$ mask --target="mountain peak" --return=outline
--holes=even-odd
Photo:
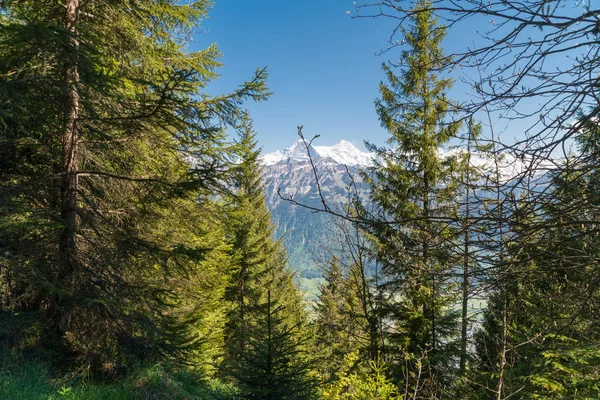
[[[314,161],[320,158],[329,158],[339,164],[365,166],[370,165],[372,157],[371,153],[362,152],[358,149],[350,142],[342,139],[340,142],[332,146],[314,146],[310,145],[309,150]],[[309,160],[305,143],[301,140],[299,140],[282,151],[278,150],[272,153],[269,153],[262,156],[263,161],[267,166],[277,164],[281,162],[305,162]]]
[[[306,143],[302,140],[299,140],[284,150],[283,153],[284,158],[288,159],[292,161],[300,162],[309,160],[307,149],[307,144],[309,153],[310,151],[310,156],[315,160],[321,157],[320,155],[312,145]]]
[[[339,164],[365,166],[371,165],[372,155],[371,153],[363,152],[358,149],[350,142],[342,139],[340,142],[332,146],[315,146],[316,149],[322,157],[327,157],[331,158]]]

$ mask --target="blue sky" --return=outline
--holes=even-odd
[[[231,90],[244,80],[249,79],[256,68],[267,66],[269,71],[268,86],[275,93],[268,102],[248,105],[254,119],[259,141],[266,153],[286,147],[297,139],[296,126],[302,124],[306,135],[322,134],[317,144],[330,146],[345,138],[362,148],[362,141],[366,139],[378,143],[385,141],[386,133],[380,126],[372,103],[378,94],[377,85],[383,77],[380,66],[386,57],[378,57],[373,54],[386,45],[386,39],[393,26],[390,21],[379,19],[352,20],[345,12],[353,8],[351,0],[311,0],[299,1],[263,0],[257,1],[217,0],[204,24],[203,31],[193,38],[198,49],[216,41],[223,54],[222,61],[225,65],[219,72],[223,76],[209,87],[210,92],[218,93]]]
[[[387,46],[387,40],[395,25],[393,20],[382,18],[369,18],[353,19],[345,13],[353,10],[353,2],[346,0],[306,0],[302,1],[268,0],[249,1],[235,0],[215,0],[215,4],[201,30],[194,37],[193,49],[203,48],[212,43],[217,43],[223,55],[221,61],[226,65],[220,69],[221,78],[209,85],[209,93],[216,94],[231,91],[242,82],[250,78],[257,67],[267,66],[269,71],[268,87],[275,93],[266,103],[248,103],[263,152],[270,152],[287,147],[298,139],[296,125],[303,125],[307,138],[320,133],[317,145],[333,145],[344,138],[364,150],[363,141],[367,140],[376,144],[383,144],[388,134],[380,125],[373,104],[378,95],[378,84],[383,78],[381,63],[399,56],[401,50],[397,49],[379,56],[375,54]],[[450,31],[444,44],[447,52],[463,48],[477,40],[477,28],[484,29],[488,21],[478,21],[478,25],[464,24]],[[457,77],[455,86],[448,95],[455,100],[464,101],[469,88]],[[523,131],[523,126],[512,126],[509,130],[502,124],[499,128],[513,133],[503,137],[509,141]]]

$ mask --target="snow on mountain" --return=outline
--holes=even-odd
[[[287,252],[289,265],[292,269],[299,271],[299,277],[309,279],[322,276],[318,266],[329,261],[339,246],[337,234],[335,230],[336,219],[326,213],[313,213],[310,209],[295,205],[285,199],[291,199],[300,204],[317,209],[323,208],[322,197],[332,209],[341,212],[348,201],[349,185],[354,184],[355,193],[366,196],[368,188],[361,178],[359,167],[368,163],[370,155],[360,151],[345,140],[333,146],[311,146],[309,150],[315,167],[314,171],[309,162],[306,145],[303,141],[298,141],[284,150],[268,154],[263,156],[266,203],[271,212],[272,219],[276,227],[274,236],[282,239]],[[320,187],[316,186],[315,169],[319,177]]]
[[[299,140],[291,146],[287,148],[283,151],[284,160],[286,161],[289,160],[297,162],[303,162],[309,160],[306,144],[301,140]],[[312,145],[309,145],[309,149],[308,149],[313,160],[320,158],[321,156]]]
[[[538,177],[542,176],[548,171],[554,170],[556,166],[562,160],[541,160],[533,159],[528,156],[518,157],[513,154],[506,152],[498,153],[497,163],[500,181],[506,183],[525,174]],[[471,166],[477,169],[484,176],[495,176],[495,161],[491,155],[479,152],[473,152],[470,157]],[[440,149],[437,154],[442,158],[464,155],[466,149],[455,149],[448,150]]]
[[[359,167],[369,166],[373,164],[374,153],[363,152],[345,139],[332,146],[310,146],[310,151],[313,161],[320,160],[320,164],[328,164],[328,163]],[[534,175],[541,174],[554,168],[556,161],[548,160],[534,163],[529,157],[520,158],[508,153],[503,153],[499,156],[498,163],[501,178],[505,181],[511,180],[523,173],[535,169]],[[301,139],[282,151],[278,150],[272,153],[265,154],[261,157],[265,166],[273,166],[281,163],[290,164],[303,164],[309,161],[306,146]],[[473,153],[471,157],[471,164],[482,172],[485,170],[489,171],[493,170],[494,162],[490,155]],[[450,150],[439,148],[439,156],[443,158],[459,155],[464,149],[454,149]]]
[[[300,277],[308,279],[321,276],[319,265],[329,260],[334,253],[342,258],[336,224],[340,222],[334,217],[325,213],[313,213],[310,209],[295,205],[286,199],[317,209],[323,209],[322,199],[333,209],[341,213],[348,201],[349,185],[353,185],[353,194],[357,193],[359,197],[368,201],[370,186],[363,181],[360,171],[362,167],[372,165],[372,154],[360,151],[346,140],[332,146],[315,146],[310,148],[315,168],[311,167],[304,142],[299,141],[282,151],[277,151],[263,156],[266,200],[276,227],[275,237],[282,238],[289,257],[289,265],[299,272]],[[502,153],[499,157],[500,178],[506,185],[507,190],[514,190],[515,186],[510,184],[511,180],[527,171],[530,160],[507,153]],[[486,181],[488,175],[494,176],[494,161],[489,154],[473,153],[471,157],[471,165],[479,169]],[[464,149],[438,149],[440,157],[460,156]],[[320,188],[315,183],[315,170],[319,177]]]
[[[276,164],[283,160],[285,158],[284,153],[279,150],[276,151],[268,154],[266,154],[261,156],[262,159],[264,164],[268,166]]]
[[[310,152],[314,161],[320,158],[330,158],[338,164],[357,166],[366,166],[371,164],[371,153],[363,152],[358,149],[348,141],[343,140],[337,144],[332,146],[310,146]],[[268,166],[274,165],[283,162],[295,162],[293,163],[305,162],[309,160],[305,143],[301,139],[291,146],[282,151],[278,150],[272,153],[262,155],[263,163]]]
[[[362,152],[349,142],[345,140],[344,140],[333,146],[315,146],[316,151],[323,157],[329,157],[340,164],[366,166],[371,164],[372,154],[370,153]]]

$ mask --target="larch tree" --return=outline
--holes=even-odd
[[[215,45],[193,53],[187,50],[187,38],[207,13],[209,1],[142,0],[136,1],[61,0],[9,1],[0,3],[0,55],[0,123],[1,127],[0,212],[2,263],[11,277],[11,303],[5,310],[32,311],[39,317],[47,348],[102,365],[116,365],[129,356],[145,358],[160,354],[175,355],[192,340],[187,329],[171,329],[178,322],[171,311],[182,302],[176,284],[203,261],[217,243],[202,226],[213,193],[227,178],[223,176],[231,154],[225,143],[224,126],[235,125],[243,113],[239,107],[246,99],[263,100],[267,97],[264,69],[229,95],[210,97],[201,91],[216,75],[219,53]]]

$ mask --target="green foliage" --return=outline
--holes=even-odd
[[[483,386],[498,387],[499,363],[502,346],[502,327],[506,326],[506,349],[509,361],[504,370],[502,396],[518,393],[521,398],[596,398],[598,394],[600,329],[597,312],[600,302],[600,287],[595,278],[598,273],[596,259],[600,243],[597,231],[597,158],[596,141],[598,130],[595,125],[590,125],[577,138],[582,153],[569,159],[561,170],[549,174],[549,188],[541,202],[532,201],[533,193],[524,193],[516,204],[515,216],[520,221],[513,228],[507,263],[510,268],[504,278],[502,286],[492,294],[482,329],[478,335],[479,377]]]
[[[225,298],[232,305],[227,314],[226,331],[226,358],[234,362],[236,354],[243,351],[243,338],[249,325],[253,324],[251,310],[261,301],[267,290],[264,284],[270,274],[284,263],[285,256],[281,243],[273,238],[274,229],[269,211],[266,206],[262,171],[259,158],[260,153],[250,119],[247,117],[242,120],[239,137],[236,147],[237,161],[231,172],[232,192],[228,199],[225,222],[227,227],[226,235],[231,240],[231,276],[226,289]]]
[[[338,260],[334,257],[324,272],[325,283],[321,286],[321,290],[315,310],[315,317],[314,326],[316,335],[314,343],[316,352],[319,358],[319,371],[321,379],[326,382],[336,378],[346,354],[350,353],[356,343],[351,338],[352,332],[356,327],[352,325],[346,304],[345,296],[347,295],[343,273]]]
[[[65,377],[58,379],[50,375],[46,365],[34,362],[24,362],[18,366],[4,367],[0,371],[0,399],[41,400],[144,400],[148,399],[205,400],[232,400],[238,398],[236,389],[231,385],[216,380],[206,381],[197,373],[187,370],[173,370],[157,365],[146,368],[140,368],[131,375],[111,383],[104,383],[85,380],[69,380]]]
[[[290,277],[276,277],[268,286],[267,295],[264,303],[258,305],[253,310],[254,324],[248,328],[244,337],[244,350],[238,354],[239,359],[234,375],[239,384],[242,398],[260,400],[315,399],[317,382],[312,372],[312,362],[310,358],[307,333],[304,327],[305,322],[298,318],[299,311],[292,308],[293,303],[285,303],[285,292],[292,288]],[[297,294],[296,301],[300,301]]]
[[[385,277],[381,285],[387,300],[381,306],[384,318],[393,321],[393,328],[388,332],[389,354],[399,349],[416,356],[424,351],[428,356],[423,368],[431,371],[425,375],[437,377],[430,383],[431,387],[422,391],[421,396],[433,396],[438,384],[446,387],[452,384],[450,365],[456,360],[457,315],[451,308],[455,283],[450,279],[457,262],[454,249],[454,227],[447,222],[455,215],[455,201],[457,190],[452,174],[453,161],[440,157],[439,152],[457,134],[460,124],[448,120],[458,107],[445,96],[453,81],[440,77],[437,72],[447,61],[440,46],[445,34],[445,28],[439,25],[435,16],[429,9],[430,1],[417,1],[410,18],[412,25],[404,34],[407,46],[400,57],[403,62],[400,76],[396,75],[390,65],[383,65],[388,81],[380,84],[381,99],[376,100],[376,108],[382,126],[390,133],[389,148],[370,146],[379,159],[364,177],[371,185],[371,200],[377,209],[373,216],[374,222],[364,225],[372,241],[373,251]],[[397,370],[398,379],[404,379]]]
[[[321,293],[315,309],[315,351],[319,358],[319,372],[323,382],[329,382],[338,378],[338,372],[345,356],[356,350],[362,360],[374,360],[378,359],[383,343],[382,335],[383,323],[380,316],[377,282],[377,275],[373,273],[366,264],[366,243],[357,228],[339,227],[343,233],[348,257],[353,261],[348,265],[342,265],[335,256],[324,271],[325,282],[321,287]]]
[[[579,151],[542,178],[524,177],[519,188],[503,186],[499,170],[475,173],[470,164],[471,148],[491,152],[497,168],[499,155],[493,142],[485,148],[476,143],[482,127],[469,120],[467,151],[450,158],[439,154],[459,134],[460,124],[451,120],[460,108],[446,97],[453,81],[441,74],[451,61],[441,50],[446,31],[431,10],[434,0],[416,0],[406,17],[411,26],[398,26],[406,41],[398,66],[386,63],[375,111],[390,137],[385,147],[369,146],[377,156],[373,167],[363,173],[375,209],[359,208],[353,216],[368,241],[368,250],[379,266],[374,276],[347,242],[354,261],[344,272],[335,258],[326,271],[311,331],[305,306],[286,265],[286,257],[267,208],[257,140],[243,102],[268,98],[264,68],[230,94],[211,96],[204,93],[221,65],[216,45],[190,53],[189,38],[212,6],[209,1],[0,0],[0,351],[0,399],[317,399],[320,377],[322,398],[333,400],[379,400],[409,398],[451,398],[594,399],[600,397],[600,229],[599,121],[584,117],[575,138]],[[489,304],[475,338],[476,356],[471,364],[467,337],[469,288],[484,290]],[[309,233],[320,221],[305,209],[293,216],[306,234],[303,246],[319,246],[319,236]],[[456,302],[461,296],[463,316],[459,350]],[[483,200],[469,185],[485,177]],[[309,192],[306,204],[321,207],[323,201]],[[306,258],[300,245],[292,257],[299,262]],[[458,296],[456,274],[462,268],[462,290]],[[339,186],[324,197],[339,198],[343,191]],[[236,142],[226,139],[230,129],[240,132]],[[485,222],[471,226],[471,212]],[[483,254],[478,265],[473,253]]]
[[[339,379],[335,382],[325,386],[323,389],[322,398],[328,400],[382,400],[401,399],[398,393],[398,389],[386,376],[386,367],[384,363],[378,359],[369,361],[366,366],[358,364],[359,357],[358,352],[351,352],[346,355],[338,371]]]
[[[215,214],[214,193],[222,191],[229,180],[227,169],[234,151],[225,139],[225,126],[236,126],[245,114],[239,107],[246,100],[264,100],[268,95],[265,85],[266,71],[258,70],[254,78],[232,93],[213,97],[203,94],[204,87],[217,76],[219,52],[215,46],[189,53],[186,38],[207,14],[209,1],[186,2],[146,0],[130,2],[34,0],[1,2],[0,57],[0,189],[1,291],[8,300],[1,311],[38,311],[43,330],[42,345],[68,364],[73,360],[104,373],[113,373],[139,359],[188,358],[195,344],[221,340],[206,337],[209,323],[219,332],[219,307],[228,273],[222,269],[226,244]]]

